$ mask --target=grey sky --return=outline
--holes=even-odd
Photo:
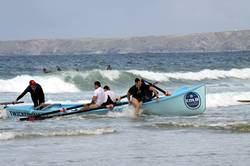
[[[232,30],[250,29],[250,0],[0,0],[0,40],[26,39],[45,38],[68,38],[91,37],[126,37],[135,36],[158,35],[185,34],[200,32],[208,32]]]

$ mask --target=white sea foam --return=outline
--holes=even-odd
[[[8,140],[16,138],[15,137],[15,133],[13,132],[3,132],[1,133],[0,131],[0,141],[3,140]]]
[[[114,118],[121,117],[127,117],[134,118],[135,116],[135,112],[133,107],[128,107],[124,108],[124,110],[120,112],[115,112],[109,111],[106,116]]]
[[[4,109],[0,107],[0,119],[4,119],[7,118],[7,113],[5,109],[4,111]]]
[[[61,73],[64,77],[71,76],[71,77],[75,77],[79,76],[83,78],[83,79],[91,77],[94,77],[100,75],[104,78],[109,79],[107,80],[113,81],[120,78],[120,74],[121,75],[123,71],[115,70],[105,70],[93,69],[95,70],[91,70],[80,72],[70,71]]]
[[[29,80],[33,79],[40,83],[46,93],[53,93],[76,92],[80,91],[79,87],[84,89],[93,83],[89,80],[96,80],[102,77],[100,81],[104,81],[108,82],[112,87],[112,82],[117,83],[123,84],[127,79],[124,80],[124,75],[130,75],[131,79],[137,76],[150,80],[165,82],[172,80],[170,79],[183,80],[189,80],[194,81],[209,80],[213,79],[216,80],[226,78],[246,79],[250,79],[250,68],[245,68],[243,69],[219,70],[215,70],[205,69],[200,71],[194,72],[158,72],[143,70],[113,70],[109,71],[105,70],[94,70],[78,72],[74,71],[64,72],[55,74],[47,75],[35,76],[25,75],[17,76],[11,79],[0,79],[0,92],[22,92],[27,85]]]
[[[97,135],[110,134],[116,132],[116,130],[112,128],[108,127],[103,127],[105,128],[88,129],[68,130],[56,131],[52,131],[34,132],[11,132],[9,131],[5,132],[0,132],[0,140],[7,140],[19,138],[28,138],[41,137],[45,137],[64,136],[71,136],[90,135]]]
[[[40,84],[45,92],[48,93],[56,93],[73,92],[77,92],[81,91],[74,85],[69,83],[67,83],[58,77],[50,76],[38,76],[20,75],[22,76],[18,76],[12,79],[4,80],[1,79],[0,82],[0,92],[21,92],[27,87],[29,80],[34,80]]]
[[[237,105],[242,104],[236,101],[238,100],[245,99],[248,99],[250,95],[250,92],[224,92],[222,93],[217,93],[207,94],[207,107],[224,107],[228,106]]]
[[[157,72],[141,70],[130,70],[126,72],[128,72],[141,77],[152,80],[159,81],[169,81],[169,79],[185,80],[189,80],[198,81],[206,79],[214,79],[229,78],[248,79],[250,78],[250,68],[246,68],[245,69],[241,69],[221,70],[214,70],[206,69],[196,72],[177,72],[169,73]]]
[[[117,70],[104,70],[99,72],[103,75],[102,76],[110,80],[111,81],[113,81],[119,79],[121,72]]]

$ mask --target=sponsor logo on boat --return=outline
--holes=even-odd
[[[195,109],[199,108],[201,103],[201,99],[198,93],[194,92],[188,92],[184,97],[184,102],[187,107],[187,108],[191,109]]]
[[[9,111],[10,115],[13,116],[25,116],[36,115],[40,115],[38,113],[34,113],[30,114],[23,112],[15,112]]]

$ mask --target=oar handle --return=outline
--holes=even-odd
[[[24,103],[24,101],[15,101],[11,102],[4,102],[0,103],[0,105],[5,105],[14,104],[12,105],[17,104]]]
[[[124,95],[119,98],[121,99],[128,97],[126,96],[128,95]]]

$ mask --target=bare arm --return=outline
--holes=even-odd
[[[150,86],[149,89],[149,90],[153,91],[153,92],[158,99],[159,97],[159,93],[158,92],[154,87]]]
[[[130,97],[131,95],[128,91],[127,94],[127,98],[129,105],[130,103]]]
[[[91,103],[95,104],[94,103],[96,102],[97,98],[97,96],[93,96],[92,99]]]
[[[20,100],[28,91],[29,93],[29,87],[27,87],[16,99],[16,101]]]

